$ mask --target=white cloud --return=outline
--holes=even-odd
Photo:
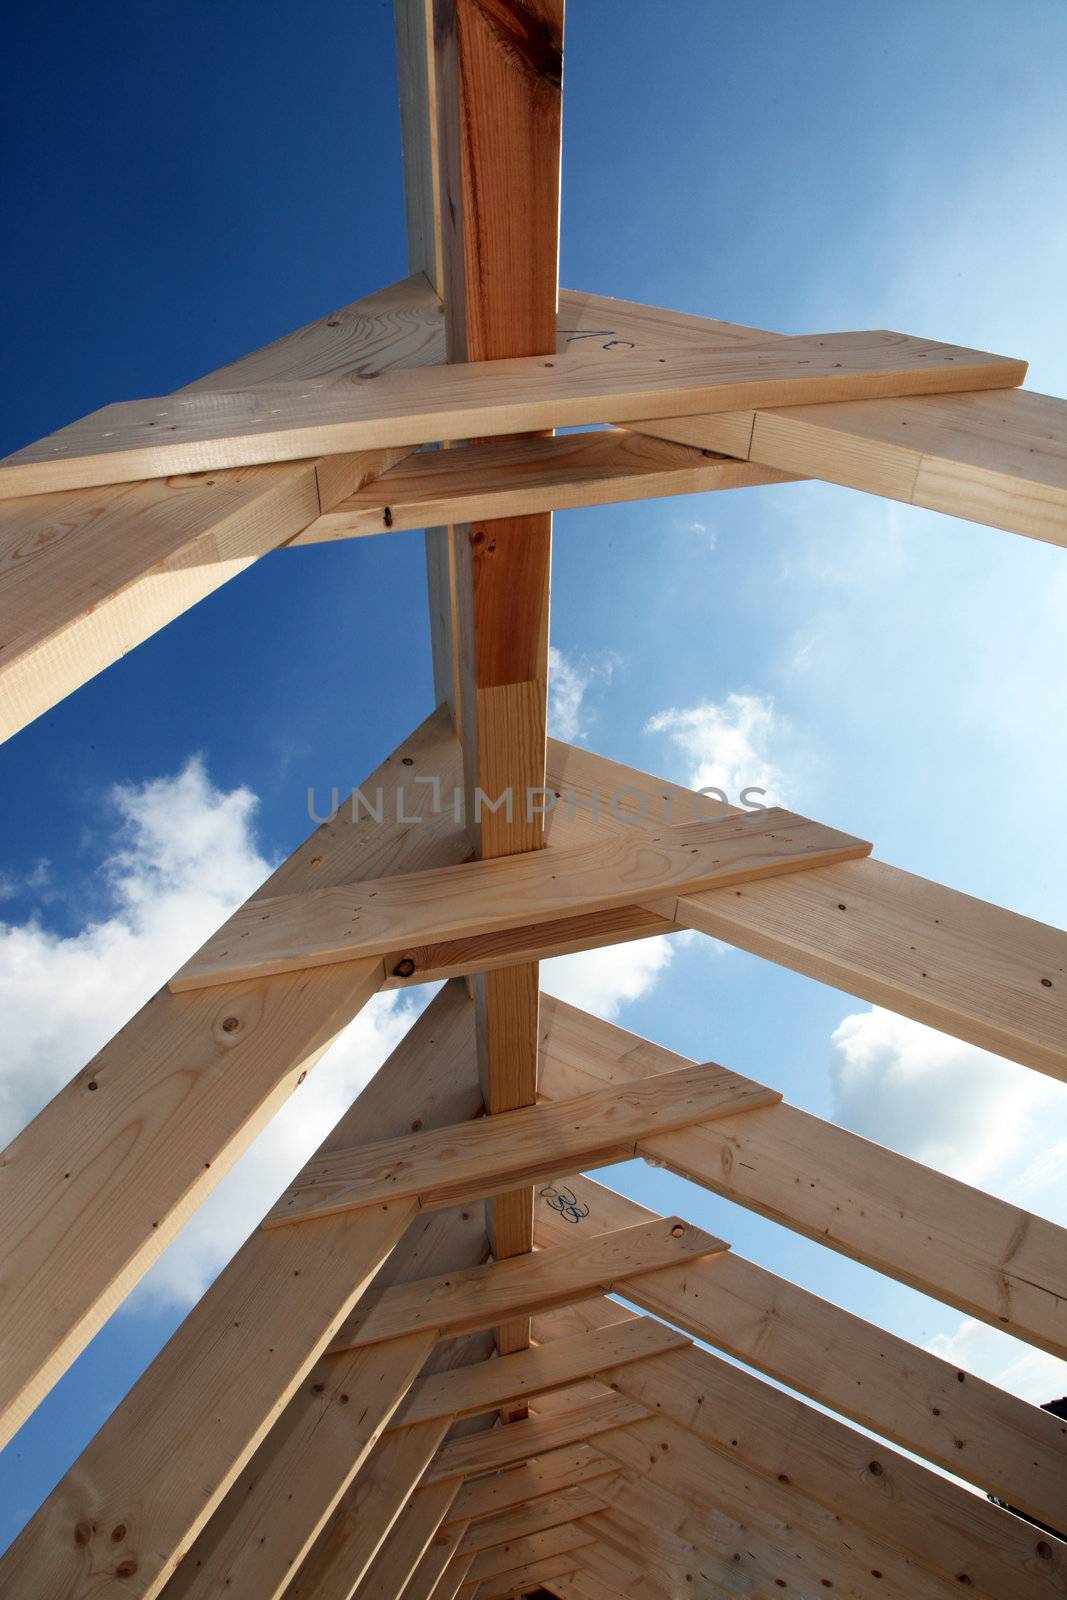
[[[0,923],[0,1011],[4,1018],[4,1053],[0,1065],[0,1146],[4,1145],[122,1025],[265,877],[272,866],[259,850],[254,836],[255,796],[242,788],[223,793],[212,785],[201,762],[194,758],[175,776],[112,791],[109,824],[112,850],[100,870],[106,904],[102,914],[70,936],[54,934],[33,919],[21,924]],[[193,1300],[253,1226],[402,1034],[415,1008],[393,994],[377,997],[342,1035],[312,1075],[195,1216],[149,1276],[150,1293],[183,1303]]]
[[[717,542],[717,531],[702,520],[698,519],[689,520],[681,519],[676,519],[676,528],[699,535],[709,554],[715,550]]]
[[[930,1351],[957,1366],[987,1380],[1029,1402],[1038,1405],[1067,1394],[1067,1363],[974,1319],[964,1319],[952,1335],[938,1334],[926,1345]]]
[[[549,700],[548,715],[550,732],[555,737],[570,743],[579,742],[587,736],[587,723],[592,717],[586,699],[592,686],[609,682],[618,664],[618,658],[608,653],[596,661],[571,659],[553,645],[549,650]]]
[[[1047,1154],[1043,1130],[1067,1109],[1067,1089],[1042,1075],[881,1008],[847,1016],[832,1034],[831,1077],[835,1120],[855,1131],[974,1184],[996,1178],[1001,1193],[1026,1183],[1036,1204],[1047,1191],[1033,1163]]]
[[[645,997],[655,986],[671,963],[677,944],[696,936],[684,934],[661,936],[553,958],[541,963],[542,988],[553,995],[607,1020],[614,1019],[625,1004]]]
[[[748,693],[731,693],[720,703],[708,701],[686,708],[671,707],[652,716],[645,725],[645,733],[665,733],[688,761],[686,780],[691,788],[716,788],[726,794],[731,804],[737,804],[742,791],[750,786],[766,790],[765,804],[781,802],[784,778],[772,752],[772,742],[787,729],[771,697]]]

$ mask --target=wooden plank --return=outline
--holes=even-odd
[[[412,273],[422,273],[440,296],[443,290],[442,233],[436,93],[436,78],[433,68],[433,21],[431,0],[394,0],[394,6],[409,264]]]
[[[394,369],[367,380],[356,374],[339,383],[314,379],[241,390],[191,392],[111,404],[0,461],[0,498],[365,450],[580,425],[856,399],[1011,388],[1023,382],[1026,362],[882,330],[796,336],[723,349],[695,348],[650,358],[637,351],[570,349],[559,355],[456,362],[415,372]],[[448,242],[446,234],[446,316],[448,320]]]
[[[449,1516],[469,1520],[500,1514],[565,1489],[591,1484],[615,1470],[616,1464],[600,1455],[594,1447],[582,1441],[572,1445],[559,1447],[523,1460],[520,1464],[486,1477],[472,1479],[464,1483]]]
[[[564,1574],[569,1575],[583,1552],[584,1548],[549,1556],[544,1556],[524,1566],[514,1568],[491,1579],[483,1579],[470,1592],[471,1597],[477,1596],[477,1600],[508,1600],[532,1591],[546,1580]]]
[[[1040,1595],[1062,1594],[1067,1572],[1067,1547],[950,1480],[816,1410],[730,1364],[694,1347],[689,1351],[658,1356],[638,1366],[621,1368],[613,1380],[619,1392],[689,1429],[719,1453],[734,1454],[768,1479],[781,1475],[844,1519],[907,1551],[918,1564],[930,1568],[949,1582],[1001,1600],[1037,1600]]]
[[[431,1329],[442,1338],[497,1325],[501,1317],[530,1313],[587,1296],[599,1288],[609,1293],[613,1284],[654,1269],[729,1248],[722,1241],[673,1216],[583,1241],[567,1248],[549,1250],[397,1286],[367,1298],[330,1346],[335,1352]],[[269,1230],[280,1237],[299,1236],[299,1230]],[[369,1213],[344,1213],[358,1218]]]
[[[817,870],[772,884],[744,886],[741,893],[709,891],[686,897],[676,920],[988,1050],[1067,1081],[1067,933],[870,859]],[[563,798],[547,820],[549,843],[572,844],[614,832],[631,837],[692,818],[694,795],[683,787],[553,740],[549,742],[549,777]],[[601,798],[595,824],[580,808],[596,794]],[[669,932],[670,924],[650,916],[648,932]],[[636,924],[627,923],[626,935],[637,937]]]
[[[778,1557],[779,1575],[793,1574],[789,1582],[816,1593],[823,1588],[867,1600],[873,1571],[879,1573],[877,1592],[907,1600],[942,1600],[945,1585],[939,1576],[900,1550],[799,1492],[792,1483],[755,1474],[735,1454],[716,1451],[666,1417],[658,1416],[598,1436],[609,1456],[630,1476],[604,1480],[604,1497],[622,1501],[630,1515],[642,1520],[627,1484],[636,1484],[646,1506],[667,1526],[695,1542],[743,1555],[747,1550]]]
[[[177,998],[163,988],[10,1144],[0,1165],[0,1208],[6,1286],[0,1304],[0,1440],[10,1436],[312,1067],[320,1054],[380,986],[381,968],[369,961],[322,973],[229,986],[209,996]],[[406,789],[407,815],[423,806],[424,826],[352,824],[348,813],[317,832],[252,896],[297,890],[351,875],[353,859],[368,876],[441,860],[462,860],[467,845],[449,819],[430,815],[427,788]],[[447,805],[458,753],[443,716],[429,719],[366,782],[392,796],[413,762],[440,774]]]
[[[391,1423],[394,1429],[442,1416],[467,1417],[522,1398],[530,1398],[596,1375],[600,1370],[689,1343],[686,1337],[649,1316],[519,1352],[417,1380]]]
[[[1067,1353],[1067,1253],[1063,1228],[782,1102],[744,1117],[641,1142],[641,1152],[698,1183],[930,1295],[1063,1358]],[[544,1094],[563,1099],[606,1081],[619,1082],[680,1065],[684,1058],[546,996],[542,1067]]]
[[[289,548],[444,523],[464,522],[789,481],[793,475],[632,432],[613,430],[489,442],[416,452],[309,524],[296,538],[289,541]]]
[[[397,1600],[438,1530],[457,1492],[457,1483],[441,1482],[411,1498],[400,1514],[390,1534],[357,1587],[351,1592],[361,1600]]]
[[[580,1401],[551,1416],[539,1417],[530,1416],[511,1425],[445,1444],[427,1471],[424,1481],[430,1483],[477,1477],[574,1445],[583,1445],[602,1431],[642,1419],[646,1414],[642,1405],[615,1395]]]
[[[0,1561],[0,1592],[39,1593],[154,1596],[260,1444],[416,1213],[403,1202],[315,1224],[300,1249],[280,1231],[255,1230]],[[384,1132],[409,1124],[413,1106],[427,1121],[473,1114],[479,1103],[466,994],[459,984],[438,995],[330,1136],[345,1138],[357,1123]],[[84,1526],[85,1539],[69,1539],[63,1531]]]
[[[306,461],[136,483],[108,490],[86,489],[0,503],[0,740],[10,735],[253,562],[294,535],[369,478],[403,456],[394,450],[326,461]],[[367,374],[444,355],[440,306],[423,278],[414,277],[360,301],[200,381],[187,392],[356,371]]]
[[[958,1367],[729,1252],[711,1261],[645,1275],[626,1290],[627,1299],[821,1404],[1053,1526],[1067,1497],[1067,1424],[970,1373],[962,1378]],[[569,1176],[564,1185],[580,1211],[589,1208],[579,1227],[595,1230],[635,1225],[655,1214],[584,1176]],[[556,1245],[576,1231],[544,1202],[537,1211],[534,1239],[540,1248]]]
[[[286,1591],[289,1600],[348,1600],[381,1550],[447,1432],[448,1421],[444,1418],[383,1435],[342,1499]]]
[[[257,1232],[223,1272],[7,1551],[0,1564],[0,1592],[31,1595],[154,1597],[159,1593],[184,1550],[205,1523],[415,1214],[403,1204],[315,1225],[315,1237]]]
[[[304,1379],[284,1411],[178,1567],[164,1590],[164,1600],[253,1592],[263,1600],[285,1593],[291,1580],[363,1466],[381,1430],[418,1369],[438,1373],[453,1363],[483,1359],[488,1353],[486,1338],[475,1336],[437,1347],[427,1362],[433,1340],[421,1335],[367,1352],[354,1362],[343,1356],[320,1359]],[[484,1259],[487,1246],[481,1218],[440,1214],[440,1226],[425,1228],[415,1222],[381,1271],[378,1280],[407,1281],[418,1276],[427,1259],[440,1271]],[[441,1440],[438,1429],[429,1453]]]
[[[392,1140],[338,1149],[308,1164],[271,1211],[265,1224],[285,1225],[389,1200],[414,1199],[423,1210],[456,1205],[579,1168],[602,1166],[634,1158],[641,1138],[779,1102],[781,1095],[713,1065],[689,1067],[637,1080],[625,1086],[601,1089],[550,1105],[540,1105],[445,1129],[423,1131]]]
[[[717,1589],[770,1596],[778,1589],[796,1586],[797,1576],[775,1551],[761,1548],[759,1541],[742,1537],[738,1542],[742,1548],[727,1552],[721,1546],[705,1545],[681,1534],[661,1517],[665,1508],[654,1490],[643,1504],[639,1494],[620,1503],[616,1498],[605,1512],[590,1517],[586,1526],[605,1550],[620,1554],[661,1581],[665,1581],[672,1592],[692,1592],[715,1593]],[[652,1515],[653,1507],[661,1512],[660,1519]],[[633,1515],[634,1505],[642,1515]]]
[[[445,1569],[432,1593],[432,1600],[453,1600],[467,1578],[474,1557],[455,1553]]]
[[[246,1469],[165,1586],[165,1600],[204,1600],[208,1595],[253,1594],[264,1600],[276,1600],[287,1590],[293,1573],[308,1554],[348,1486],[367,1458],[433,1345],[432,1337],[418,1335],[393,1342],[380,1350],[359,1352],[355,1361],[333,1362],[327,1383],[306,1378]]]
[[[652,420],[639,425],[644,434],[709,449],[728,449],[762,465],[828,481],[1061,545],[1067,541],[1067,401],[1033,392],[1014,390],[1001,394],[983,393],[843,402],[696,417]]]
[[[461,1551],[474,1552],[491,1548],[528,1534],[559,1526],[604,1509],[605,1502],[595,1488],[580,1487],[539,1497],[523,1506],[471,1523],[467,1528],[460,1546]]]
[[[677,896],[713,885],[720,887],[867,855],[869,843],[776,808],[718,822],[692,823],[635,838],[619,835],[592,844],[404,874],[384,880],[304,891],[240,909],[170,982],[175,993],[272,973],[385,954],[400,945],[463,937],[631,903],[643,898]]]
[[[458,1525],[446,1529],[440,1527],[431,1540],[418,1564],[402,1591],[404,1600],[429,1600],[436,1594],[437,1586],[457,1554],[463,1533],[462,1527]],[[466,1557],[460,1559],[468,1572],[473,1562],[473,1555],[468,1562]],[[455,1589],[463,1581],[467,1571],[455,1581]]]
[[[579,1522],[571,1522],[536,1532],[481,1551],[477,1554],[470,1570],[471,1577],[482,1580],[495,1578],[512,1571],[517,1567],[531,1567],[539,1561],[567,1553],[593,1542],[593,1534]]]

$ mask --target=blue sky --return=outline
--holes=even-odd
[[[568,21],[561,282],[785,332],[887,326],[1030,358],[1030,387],[1067,394],[1065,170],[1067,10],[1049,0],[1013,9],[965,0],[856,4],[575,3]],[[798,808],[872,839],[882,859],[1062,926],[1067,873],[1062,824],[1066,579],[1062,550],[824,485],[806,483],[558,515],[553,596],[556,730],[606,754],[687,782],[764,783]],[[7,451],[110,400],[160,393],[406,273],[391,4],[15,6],[7,18],[5,303],[8,323],[0,450]],[[9,1136],[307,831],[306,787],[353,786],[431,707],[421,534],[412,533],[271,555],[0,748],[5,825],[0,853],[0,1139]],[[756,959],[698,940],[624,947],[546,971],[545,984],[697,1059],[714,1058],[784,1090],[790,1099],[1064,1221],[1067,1090]],[[0,1543],[11,1537],[407,1021],[393,1000],[366,1015],[0,1458]],[[608,1181],[715,1229],[751,1258],[1039,1400],[1067,1389],[1063,1371],[950,1311],[659,1172],[627,1168]]]

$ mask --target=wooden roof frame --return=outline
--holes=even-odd
[[[0,1560],[0,1595],[134,1600],[493,1600],[543,1589],[563,1600],[830,1592],[937,1600],[964,1587],[989,1600],[1051,1600],[1066,1590],[1067,1424],[759,1267],[681,1218],[658,1217],[586,1176],[591,1167],[639,1155],[1040,1348],[1067,1357],[1067,1235],[1054,1225],[789,1106],[774,1089],[682,1057],[540,993],[540,958],[686,928],[725,940],[1064,1081],[1067,1077],[1067,935],[874,860],[866,842],[781,811],[700,820],[688,791],[546,737],[552,510],[817,477],[1044,540],[1067,544],[1067,402],[1021,391],[1024,362],[882,333],[793,338],[557,288],[563,0],[396,0],[411,276],[163,400],[113,406],[0,463],[0,734],[7,736],[268,550],[424,526],[437,709],[363,785],[364,807],[340,808],[17,1138],[0,1164],[6,1275],[0,1306],[0,1443],[8,1439],[341,1030],[379,989],[445,978],[443,989]],[[478,802],[508,790],[543,802],[510,810]],[[605,431],[553,435],[573,423],[616,424]]]

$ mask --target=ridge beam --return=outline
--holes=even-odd
[[[171,990],[181,992],[267,975],[385,954],[407,944],[434,943],[529,925],[654,898],[669,910],[682,895],[868,856],[871,844],[777,807],[766,811],[661,829],[636,837],[616,835],[591,843],[469,863],[319,890],[315,889],[243,906],[171,980]]]

